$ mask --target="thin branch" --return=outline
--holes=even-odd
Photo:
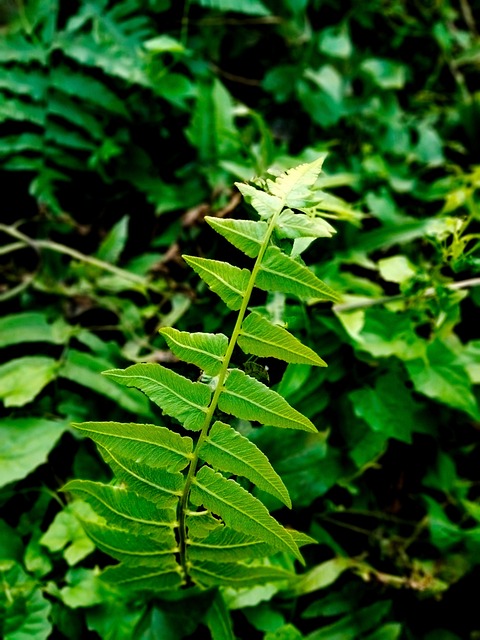
[[[0,231],[22,242],[24,246],[28,246],[36,250],[41,249],[45,249],[57,252],[71,257],[82,262],[95,266],[103,270],[146,287],[152,288],[145,278],[92,256],[89,256],[67,246],[53,241],[40,239],[40,240],[33,239],[13,227],[2,224],[0,224]]]
[[[332,307],[335,312],[342,312],[375,306],[401,300],[405,300],[409,298],[409,296],[402,294],[391,296],[387,296],[379,298],[366,298],[345,303],[337,304]],[[480,277],[479,277],[446,284],[444,287],[452,291],[467,288],[471,288],[480,286]],[[435,296],[437,290],[433,287],[429,287],[422,293],[422,297],[430,297]]]

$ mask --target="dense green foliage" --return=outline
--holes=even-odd
[[[0,182],[3,198],[0,226],[0,402],[0,636],[8,640],[58,638],[114,640],[195,637],[227,638],[381,640],[455,640],[478,637],[480,622],[466,595],[475,591],[480,576],[479,423],[478,385],[480,381],[478,319],[480,114],[478,0],[337,2],[326,0],[111,0],[28,0],[0,5]],[[267,456],[273,471],[250,477],[242,468],[218,467],[241,478],[234,484],[273,513],[281,531],[300,530],[317,541],[302,548],[305,567],[286,552],[263,548],[264,574],[239,589],[195,586],[163,593],[119,591],[100,576],[113,561],[87,537],[81,523],[92,521],[91,506],[60,490],[69,481],[78,487],[80,479],[111,494],[111,472],[93,446],[71,423],[110,423],[162,425],[172,435],[176,419],[196,430],[195,417],[161,411],[140,392],[99,373],[155,365],[199,389],[207,387],[226,346],[221,339],[197,365],[207,373],[198,382],[182,338],[208,333],[232,335],[242,296],[230,291],[226,298],[207,278],[214,259],[228,262],[239,286],[263,242],[268,221],[255,222],[233,183],[277,174],[329,152],[315,188],[323,190],[319,209],[310,209],[320,237],[334,224],[336,235],[313,242],[302,224],[285,215],[280,249],[302,257],[312,273],[342,295],[339,302],[300,301],[288,289],[275,289],[266,271],[250,302],[256,311],[246,318],[233,360],[267,393],[276,391],[319,432],[260,426],[225,403],[216,425],[234,413],[236,433]],[[259,345],[258,332],[266,320],[296,336],[296,359],[285,366]],[[182,254],[229,308],[185,266]],[[135,529],[116,541],[138,548]],[[214,438],[228,437],[227,427],[215,426]],[[288,573],[289,579],[269,581],[275,571]],[[252,200],[251,182],[240,189]],[[216,468],[212,450],[203,458]],[[279,253],[268,256],[279,270]],[[179,427],[179,443],[189,440]]]

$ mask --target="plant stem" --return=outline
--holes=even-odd
[[[367,298],[350,302],[333,305],[333,310],[336,312],[342,312],[384,304],[395,301],[407,299],[409,296],[402,294],[392,296],[388,296],[377,298]],[[480,277],[479,277],[446,284],[445,288],[453,291],[465,288],[471,288],[480,286]],[[431,297],[435,295],[436,291],[435,287],[428,287],[421,295],[421,297]]]
[[[82,262],[95,266],[103,270],[146,287],[152,288],[145,278],[92,256],[89,256],[67,246],[53,241],[41,239],[35,240],[24,234],[17,229],[0,223],[0,231],[15,238],[24,244],[22,246],[29,246],[36,250],[41,249],[51,250],[71,257]],[[11,245],[7,245],[11,251],[20,248],[17,243]]]
[[[252,270],[229,342],[218,377],[217,384],[205,418],[203,426],[195,447],[188,471],[183,492],[178,507],[180,562],[185,575],[188,576],[187,544],[186,515],[190,492],[197,468],[201,446],[206,438],[227,376],[229,364],[241,330],[241,326],[245,315],[260,267],[278,216],[283,208],[283,201],[280,207],[271,217],[266,234]]]

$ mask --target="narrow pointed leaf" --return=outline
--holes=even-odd
[[[100,451],[104,459],[114,472],[117,480],[130,491],[134,492],[155,503],[161,504],[163,508],[175,507],[182,493],[185,482],[185,476],[178,472],[171,472],[157,466],[152,466],[144,462],[138,462],[133,459],[125,459],[117,454],[108,452],[100,447]]]
[[[288,294],[292,294],[302,299],[316,298],[335,301],[339,301],[339,295],[318,278],[305,266],[282,253],[279,248],[272,246],[266,250],[255,285],[260,288],[267,291],[277,291]]]
[[[70,492],[89,503],[95,512],[114,527],[123,529],[136,530],[140,527],[146,527],[157,537],[161,540],[165,539],[176,525],[176,517],[173,509],[158,509],[156,504],[122,487],[107,485],[96,482],[80,480],[73,480],[66,484],[62,491]]]
[[[205,219],[209,225],[236,247],[252,258],[257,256],[263,243],[268,228],[267,223],[261,221],[222,219],[206,216]]]
[[[263,584],[279,580],[292,580],[293,574],[277,567],[234,564],[230,563],[226,564],[210,562],[197,562],[192,565],[191,570],[192,577],[199,583],[206,587],[215,586],[228,586],[236,589]]]
[[[124,459],[133,460],[157,467],[164,467],[174,471],[180,470],[186,467],[191,458],[193,446],[191,438],[182,436],[164,427],[146,424],[107,422],[89,422],[85,423],[74,424],[75,428],[81,431],[113,456],[120,456]]]
[[[312,237],[316,238],[325,237],[330,237],[335,233],[335,229],[326,221],[318,217],[313,217],[300,213],[295,213],[289,209],[285,209],[278,217],[276,225],[276,229],[279,236],[292,239],[303,237]]]
[[[274,548],[292,553],[301,561],[303,561],[297,546],[290,535],[269,513],[263,504],[235,482],[226,478],[205,465],[200,470],[193,481],[191,498],[194,503],[203,505],[221,517],[228,526],[240,532],[257,537]]]
[[[282,195],[278,196],[269,194],[254,187],[253,186],[241,183],[235,183],[237,187],[244,197],[246,201],[253,206],[260,216],[262,218],[267,219],[283,208],[284,204]]]
[[[235,310],[240,309],[251,273],[246,269],[241,269],[224,262],[202,258],[193,257],[184,255],[183,258],[197,273],[206,283],[212,291],[216,293],[230,309]]]
[[[243,322],[240,335],[238,339],[238,344],[244,352],[264,357],[275,357],[290,363],[305,364],[320,366],[328,366],[312,349],[305,345],[286,330],[279,326],[271,323],[256,312],[252,312]]]
[[[280,176],[274,181],[268,181],[268,187],[271,193],[279,198],[283,198],[286,206],[294,208],[304,207],[312,197],[311,186],[312,188],[321,172],[325,156],[323,156],[310,163],[306,163],[289,170]]]
[[[204,370],[206,374],[213,376],[217,375],[220,369],[228,344],[228,339],[224,334],[192,333],[177,330],[171,327],[160,328],[160,333],[164,336],[172,352],[179,358],[184,361],[195,365]]]
[[[215,594],[212,602],[205,616],[204,620],[207,625],[213,640],[236,640],[233,629],[231,616],[221,592],[218,589]]]
[[[239,370],[236,369],[230,372],[219,398],[219,408],[225,412],[247,420],[254,420],[266,425],[317,432],[317,430],[310,420],[291,407],[283,397],[263,384]]]
[[[223,562],[236,562],[244,559],[264,557],[268,555],[272,555],[275,551],[273,548],[261,540],[257,539],[252,536],[236,531],[228,527],[223,527],[214,531],[204,538],[196,540],[192,538],[189,542],[189,557],[194,561],[207,560]]]
[[[216,421],[212,427],[207,437],[202,444],[199,453],[200,458],[204,460],[216,469],[230,472],[236,475],[244,476],[259,487],[275,496],[291,509],[291,501],[287,490],[281,479],[275,471],[266,457],[255,444],[226,424]]]
[[[211,391],[209,387],[200,383],[191,381],[158,364],[149,363],[147,364],[135,364],[123,370],[115,369],[103,372],[109,377],[126,386],[138,388],[145,393],[147,397],[163,409],[165,413],[179,420],[187,429],[200,430],[203,425],[207,408],[210,401]]]
[[[122,565],[107,568],[101,576],[110,584],[134,590],[153,592],[169,590],[173,590],[181,586],[184,582],[180,568],[172,555],[162,567],[155,567],[139,564],[133,567]]]
[[[170,557],[179,551],[172,529],[168,538],[160,540],[150,536],[141,530],[135,531],[115,528],[108,524],[83,520],[82,523],[88,535],[100,550],[127,564],[135,564],[139,562],[147,563],[153,567],[160,567],[171,564]]]

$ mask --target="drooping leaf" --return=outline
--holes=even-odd
[[[171,327],[160,328],[160,333],[164,336],[171,350],[176,356],[185,361],[196,365],[207,374],[213,376],[217,375],[221,367],[228,344],[228,339],[224,334],[192,333],[183,331],[179,331]]]
[[[302,299],[308,299],[315,298],[334,301],[339,301],[339,296],[329,287],[314,275],[306,266],[282,253],[278,247],[271,246],[266,250],[255,285],[260,288],[267,291],[277,291],[288,294],[292,294]]]
[[[164,427],[146,424],[106,422],[87,422],[74,424],[75,428],[83,432],[110,454],[119,456],[127,460],[132,460],[155,467],[164,467],[176,472],[186,467],[189,461],[193,446],[191,438],[182,436]]]
[[[300,553],[290,534],[270,515],[264,505],[235,482],[228,479],[204,465],[197,474],[193,481],[191,498],[194,503],[201,504],[221,517],[227,525],[240,532],[257,537],[277,549],[293,553],[298,559],[302,560]]]
[[[43,388],[53,380],[56,376],[59,365],[55,359],[44,356],[25,356],[23,357],[14,359],[0,366],[0,400],[3,400],[5,407],[22,406],[30,402],[41,392]]]
[[[218,294],[225,304],[232,310],[238,310],[241,306],[251,273],[246,269],[241,269],[225,262],[183,255],[185,260],[207,284],[211,290]]]
[[[293,575],[283,569],[268,566],[242,565],[240,562],[235,564],[231,563],[224,564],[217,562],[206,562],[197,562],[192,565],[191,572],[193,578],[200,584],[206,587],[213,586],[229,586],[235,589],[262,584],[278,580],[288,580]]]
[[[246,201],[253,206],[261,218],[266,219],[279,212],[284,205],[283,199],[265,192],[250,185],[239,183],[235,183],[235,184],[244,197]]]
[[[210,226],[248,256],[254,258],[257,256],[264,240],[268,226],[266,222],[260,221],[225,219],[221,219],[209,216],[205,216],[205,220]]]
[[[67,423],[33,416],[22,418],[3,418],[0,422],[0,440],[1,444],[0,451],[0,487],[25,477],[32,471],[47,460],[47,456],[67,427]]]
[[[243,322],[240,335],[237,342],[244,352],[264,357],[275,357],[290,363],[305,364],[320,366],[328,366],[325,362],[312,350],[282,327],[273,324],[256,312],[251,312]]]
[[[289,507],[291,507],[291,502],[287,491],[281,479],[275,471],[264,454],[256,445],[229,426],[217,420],[211,428],[208,435],[203,442],[199,451],[200,458],[206,461],[216,469],[230,472],[236,475],[242,475],[262,489],[273,494]]]
[[[318,217],[313,217],[300,213],[295,213],[287,208],[277,217],[276,228],[278,236],[293,239],[304,237],[312,237],[316,238],[325,237],[330,237],[335,233],[335,229],[326,221]]]
[[[230,372],[219,398],[219,406],[221,410],[247,420],[255,420],[264,424],[286,428],[298,429],[317,432],[311,421],[290,406],[283,397],[263,384],[239,370],[236,369]]]
[[[280,176],[275,181],[267,180],[269,190],[272,194],[283,200],[286,206],[293,208],[297,208],[304,207],[312,197],[311,189],[315,183],[322,169],[325,155],[310,163],[303,164],[289,170]]]
[[[103,372],[106,376],[126,386],[138,388],[146,394],[149,399],[162,408],[167,414],[181,421],[185,428],[195,430],[201,429],[205,420],[206,409],[210,400],[211,391],[208,386],[197,382],[193,382],[174,372],[156,363],[134,364],[125,370],[115,369]]]

